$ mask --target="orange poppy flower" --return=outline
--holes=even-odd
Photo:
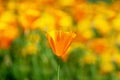
[[[50,31],[52,32],[48,32],[47,35],[48,40],[50,45],[52,49],[55,54],[56,56],[57,54],[57,56],[62,58],[62,56],[66,54],[66,52],[72,41],[76,35],[75,33],[71,32],[55,31]]]

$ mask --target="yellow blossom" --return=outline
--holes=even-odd
[[[40,35],[38,34],[31,34],[29,35],[28,36],[28,41],[32,42],[33,43],[39,43],[40,39]]]
[[[0,22],[0,48],[8,48],[13,40],[18,36],[18,31],[17,27],[13,26],[10,25],[6,23]]]
[[[120,65],[120,54],[118,50],[116,48],[113,53],[114,53],[113,56],[113,60],[119,67]]]
[[[111,29],[112,29],[111,26],[105,16],[101,14],[97,14],[94,19],[93,21],[93,25],[102,35],[106,35],[110,33]]]
[[[91,29],[92,23],[91,19],[92,21],[92,17],[90,16],[87,18],[82,19],[84,20],[79,21],[77,25],[78,29],[78,31],[81,31],[79,32],[83,31],[84,32],[86,30]]]
[[[91,53],[87,53],[89,54],[85,54],[85,56],[83,58],[83,62],[86,64],[95,64],[96,62],[96,58],[95,54]]]
[[[52,15],[46,12],[44,12],[39,19],[36,20],[32,25],[33,27],[37,27],[41,30],[45,31],[49,31],[55,29],[56,22],[55,21],[55,17]]]
[[[22,50],[22,54],[23,56],[28,55],[37,54],[38,49],[37,46],[37,45],[31,43],[31,44],[26,45]]]
[[[100,55],[101,61],[101,62],[105,63],[110,62],[112,62],[112,59],[113,57],[110,51],[108,51],[104,52],[104,53]]]
[[[115,31],[120,31],[120,13],[113,19],[112,24],[113,29],[117,30]]]
[[[72,6],[74,4],[75,0],[58,0],[58,3],[62,6]]]
[[[100,72],[103,74],[107,73],[111,73],[114,69],[114,67],[112,63],[105,63],[101,64],[101,67]]]
[[[117,44],[120,45],[120,33],[118,33],[116,41]]]
[[[38,28],[33,26],[32,25],[32,24],[35,20],[39,18],[40,14],[40,12],[38,10],[34,9],[28,9],[22,13],[19,14],[19,21],[24,30],[29,29],[33,29],[31,30]]]
[[[5,23],[11,25],[15,26],[16,24],[16,18],[15,14],[9,11],[4,12],[1,16],[0,21]]]
[[[15,1],[9,1],[7,4],[7,8],[12,11],[14,11],[17,7],[15,6],[17,6]]]
[[[59,21],[59,23],[58,23],[61,28],[61,29],[66,30],[72,30],[73,22],[72,17],[68,15],[62,15],[62,16]]]

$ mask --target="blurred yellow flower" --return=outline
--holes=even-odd
[[[53,5],[55,1],[53,0],[37,0],[38,2],[41,1],[42,4],[47,5]]]
[[[0,23],[0,48],[9,48],[9,47],[11,43],[18,35],[18,28],[16,26],[17,23],[15,14],[9,11],[6,11],[1,14]]]
[[[60,20],[59,22],[59,26],[64,30],[72,30],[73,22],[72,17],[67,15],[63,15]]]
[[[112,29],[111,25],[109,23],[107,18],[102,14],[97,14],[94,18],[93,22],[93,26],[103,35],[106,35],[110,33]]]
[[[27,37],[28,41],[30,41],[32,43],[38,44],[41,39],[40,35],[38,34],[32,34],[28,35],[28,39]]]
[[[111,9],[106,9],[108,10],[105,10],[106,17],[110,20],[114,19],[116,15],[116,12]]]
[[[46,31],[54,30],[56,26],[55,27],[56,23],[55,18],[52,14],[45,12],[41,15],[41,17],[36,20],[32,25],[33,27],[37,27],[41,30]]]
[[[33,29],[31,30],[38,28],[33,26],[32,27],[33,22],[37,19],[39,18],[40,14],[40,12],[38,10],[34,9],[28,9],[22,13],[19,14],[19,22],[23,28],[24,30],[31,29]]]
[[[116,42],[119,46],[120,44],[120,33],[118,33],[116,37],[117,37]]]
[[[17,8],[16,6],[16,2],[14,1],[9,1],[7,4],[7,6],[8,10],[13,11]]]
[[[120,31],[120,13],[118,14],[117,15],[112,21],[112,25],[113,29],[117,30],[115,31]]]
[[[82,19],[84,20],[78,21],[77,27],[79,32],[80,31],[84,31],[90,29],[91,29],[92,23],[92,17],[90,15],[89,17]]]
[[[0,18],[0,21],[13,26],[16,26],[17,19],[14,13],[13,13],[9,11],[5,11],[4,14],[3,12]]]
[[[89,40],[93,38],[94,34],[92,30],[88,29],[88,30],[83,31],[85,32],[81,31],[83,32],[78,31],[76,32],[76,36],[74,40],[74,42],[83,43],[81,44],[86,43],[89,41]]]
[[[57,55],[59,57],[61,57],[66,54],[66,52],[70,45],[74,37],[76,36],[75,33],[71,32],[55,31],[52,31],[47,33],[47,38],[50,45],[52,49],[56,56]]]
[[[37,10],[41,8],[37,6],[39,5],[35,2],[34,3],[31,1],[22,1],[24,2],[19,2],[16,4],[20,6],[17,6],[18,13],[20,14],[26,12],[26,10],[30,9],[35,10]]]
[[[83,41],[81,42],[84,42],[85,40],[85,42],[92,38],[94,35],[94,31],[93,33],[92,29],[91,25],[92,27],[92,22],[91,21],[92,19],[89,15],[89,17],[82,20],[78,22],[77,27],[77,33],[80,33],[81,35],[78,34],[78,36],[79,40],[81,36],[81,41],[83,36]],[[76,36],[76,38],[77,38],[77,37]]]
[[[10,24],[0,22],[0,48],[8,48],[13,40],[18,36],[18,29],[14,26],[8,25]]]
[[[96,12],[94,13],[99,14],[103,14],[106,18],[111,19],[113,19],[115,17],[116,13],[113,9],[109,8],[111,7],[104,3],[100,3],[95,5]]]
[[[68,13],[64,11],[59,9],[60,8],[53,8],[49,7],[46,9],[53,17],[54,15],[55,21],[55,28],[57,29],[68,30],[72,30],[73,26],[73,20],[72,16],[68,14]]]
[[[120,54],[119,50],[114,50],[113,54],[114,52],[113,56],[113,60],[119,67],[120,65]]]
[[[88,53],[84,55],[86,56],[83,57],[83,62],[86,64],[95,64],[96,62],[96,55],[92,53]]]
[[[104,53],[100,55],[100,58],[102,63],[106,63],[111,62],[112,63],[113,58],[112,60],[113,56],[112,53],[109,51],[108,51],[104,52]]]
[[[31,43],[29,44],[28,44],[23,48],[21,53],[22,53],[23,56],[30,55],[37,54],[37,50],[38,51],[37,45]]]
[[[103,63],[102,65],[101,63],[101,67],[100,71],[102,74],[111,73],[114,69],[114,67],[112,63]]]
[[[58,0],[58,4],[60,4],[60,6],[72,6],[75,2],[75,0]]]

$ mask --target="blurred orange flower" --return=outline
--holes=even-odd
[[[17,27],[11,26],[4,23],[0,23],[0,48],[1,48],[5,49],[9,47],[11,43],[18,35],[19,34],[18,31]]]
[[[9,48],[10,45],[14,39],[16,39],[17,36],[18,38],[19,33],[17,25],[17,22],[15,14],[9,11],[5,11],[1,16],[0,21],[0,48],[4,49]]]
[[[88,46],[89,46],[89,48],[96,52],[96,53],[101,54],[109,50],[110,48],[110,46],[107,40],[103,38],[100,38],[96,39],[90,42]]]
[[[71,43],[74,38],[75,38],[76,34],[72,32],[68,32],[58,31],[55,30],[55,31],[48,32],[47,35],[48,40],[50,45],[52,49],[55,54],[56,56],[57,54],[57,56],[62,58],[63,56],[64,55],[65,55],[67,50]]]

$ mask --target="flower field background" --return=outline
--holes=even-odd
[[[120,80],[120,0],[0,0],[0,80]],[[58,64],[61,67],[58,71]],[[55,30],[56,32],[52,33],[50,33]],[[55,38],[57,35],[57,39]]]

